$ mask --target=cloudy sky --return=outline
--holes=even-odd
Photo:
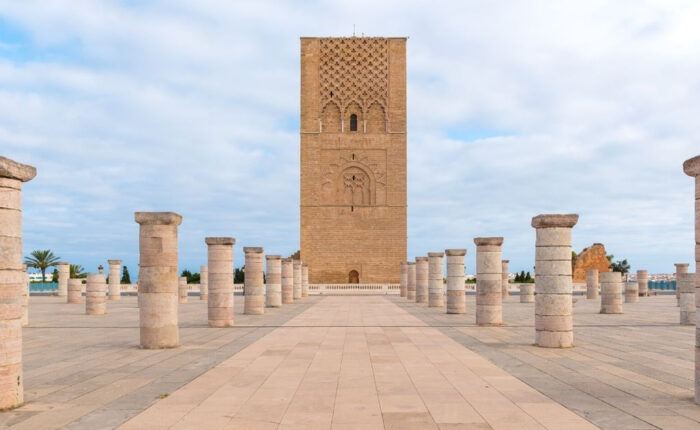
[[[681,170],[682,161],[700,153],[700,3],[693,1],[496,1],[263,1],[167,0],[146,2],[93,0],[35,1],[0,0],[0,155],[38,167],[38,176],[24,187],[24,250],[51,248],[64,259],[93,270],[109,258],[122,258],[135,274],[138,261],[138,226],[133,219],[133,211],[165,210],[178,212],[185,218],[180,229],[180,267],[196,270],[206,259],[205,236],[236,236],[236,267],[242,263],[242,246],[264,246],[267,253],[289,254],[298,249],[299,195],[299,36],[351,36],[354,24],[358,35],[408,36],[408,229],[410,257],[448,248],[468,248],[467,271],[474,272],[474,236],[504,236],[504,258],[511,259],[511,271],[532,268],[535,236],[529,220],[538,213],[577,212],[581,218],[574,231],[574,248],[578,251],[595,242],[604,242],[608,251],[652,272],[673,272],[673,263],[693,261],[693,183]]]

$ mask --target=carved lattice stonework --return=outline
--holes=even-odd
[[[346,107],[354,101],[359,104],[364,112],[376,101],[386,111],[388,96],[388,39],[380,38],[351,37],[353,38],[334,38],[320,39],[320,97],[322,110],[329,103],[334,102],[343,113]]]
[[[329,150],[324,152],[325,166],[321,184],[323,204],[355,206],[367,206],[384,205],[386,201],[385,151],[369,151]]]

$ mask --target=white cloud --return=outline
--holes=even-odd
[[[25,187],[25,249],[53,248],[60,256],[92,268],[108,258],[123,258],[130,267],[137,264],[137,226],[133,221],[134,210],[171,210],[184,214],[180,237],[182,266],[195,270],[205,259],[204,235],[234,235],[240,246],[262,245],[270,252],[288,254],[298,249],[298,109],[299,91],[298,36],[350,35],[354,23],[358,34],[408,36],[409,178],[409,256],[452,247],[468,247],[473,258],[473,236],[505,235],[504,254],[514,270],[531,268],[534,245],[530,217],[543,212],[577,212],[582,216],[574,234],[576,249],[603,241],[611,252],[651,271],[673,271],[673,263],[692,260],[692,182],[681,172],[681,161],[700,152],[698,115],[700,7],[696,2],[424,2],[229,2],[180,0],[140,3],[109,1],[0,2],[0,18],[22,30],[25,42],[0,42],[13,51],[0,50],[0,153],[37,166],[40,174]],[[470,130],[485,130],[488,136],[471,141]]]

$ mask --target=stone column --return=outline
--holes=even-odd
[[[503,242],[503,237],[484,237],[473,239],[476,246],[476,267],[477,271],[476,275],[477,279],[476,292],[476,324],[481,326],[490,325],[502,325],[502,253],[501,246]]]
[[[586,269],[586,286],[587,284],[586,297],[588,299],[597,299],[599,296],[599,271],[596,269]]]
[[[416,303],[428,303],[428,272],[429,268],[428,257],[416,257],[415,269],[416,279],[416,297],[415,299]]]
[[[67,286],[68,280],[70,276],[70,264],[67,262],[61,262],[57,263],[58,267],[58,289],[57,295],[60,297],[67,297]]]
[[[140,258],[139,263],[138,288],[140,339],[140,347],[148,349],[171,348],[179,346],[178,311],[178,235],[177,228],[182,222],[182,216],[171,212],[135,212],[135,221],[140,224],[139,241]]]
[[[683,165],[684,172],[688,175],[695,178],[695,249],[696,271],[700,270],[700,155],[685,161]],[[695,354],[695,403],[700,404],[700,318],[697,319]],[[696,293],[696,300],[700,297],[700,276],[696,273],[695,279]],[[700,308],[700,301],[696,301],[696,307]]]
[[[83,304],[82,293],[83,286],[82,279],[76,278],[71,278],[68,280],[67,299],[67,303],[76,304]]]
[[[624,291],[625,303],[635,303],[639,301],[639,296],[641,295],[639,289],[639,281],[635,283],[627,282],[623,282],[622,288]],[[646,286],[646,280],[645,283]]]
[[[234,268],[233,247],[236,241],[233,237],[206,237],[205,242],[208,246],[208,273],[209,277],[208,282],[208,322],[211,327],[228,327],[234,325],[234,289],[233,272]]]
[[[535,287],[536,291],[535,306],[536,345],[543,347],[551,347],[556,348],[573,347],[573,311],[571,254],[572,228],[578,222],[578,215],[573,214],[565,215],[554,214],[552,215],[538,215],[532,219],[532,225],[536,230],[536,278]]]
[[[637,270],[637,274],[638,296],[649,296],[648,287],[648,270]]]
[[[281,260],[281,279],[282,301],[283,304],[288,304],[293,303],[293,259],[289,258],[286,258]]]
[[[27,273],[27,266],[23,264],[23,270],[25,278],[25,287],[22,297],[21,301],[22,305],[22,326],[27,326],[29,321],[29,316],[28,311],[30,292],[30,279]]]
[[[446,314],[464,314],[466,310],[465,281],[465,267],[464,262],[466,253],[466,249],[447,249],[445,253],[447,257],[447,273],[446,296]]]
[[[680,291],[680,298],[679,302],[680,306],[680,325],[696,325],[696,309],[695,304],[696,300],[695,295],[695,273],[684,273],[679,275],[677,282],[678,288]]]
[[[188,303],[188,289],[187,278],[185,277],[179,277],[178,280],[178,303],[180,304],[184,304]]]
[[[108,260],[109,268],[109,285],[108,283],[109,299],[112,300],[120,300],[121,296],[120,271],[120,267],[123,260]]]
[[[308,264],[304,263],[302,263],[302,297],[308,297],[309,293],[309,282],[308,273],[309,267],[308,269]]]
[[[677,283],[675,292],[677,301],[677,306],[679,306],[680,290],[679,286],[678,285],[679,275],[681,274],[688,273],[689,268],[689,264],[687,263],[674,263],[676,269],[675,274],[675,275]]]
[[[400,286],[399,284],[400,292],[400,297],[406,297],[407,293],[407,262],[403,260],[400,264]]]
[[[263,247],[244,247],[245,259],[244,296],[244,314],[251,315],[260,315],[264,314],[265,302],[265,287],[263,279]]]
[[[502,260],[502,266],[501,270],[502,276],[502,300],[508,299],[509,295],[509,260]]]
[[[282,299],[281,278],[282,276],[281,255],[266,255],[266,272],[265,287],[266,307],[282,307]]]
[[[622,314],[622,293],[621,293],[623,286],[621,272],[604,272],[600,274],[601,300],[601,314]]]
[[[208,266],[202,265],[200,268],[200,300],[208,300]]]
[[[429,307],[444,307],[445,305],[444,300],[443,265],[444,252],[432,252],[428,254],[428,286],[429,292],[428,303]]]
[[[298,300],[302,298],[302,264],[301,260],[294,259],[293,262],[293,296],[294,300]]]
[[[104,274],[88,274],[86,286],[86,315],[104,315],[106,312],[106,298],[107,288],[106,279]]]
[[[406,296],[409,301],[416,301],[416,262],[407,262],[407,296]]]
[[[520,303],[535,303],[535,284],[519,284],[520,298]]]
[[[22,296],[26,288],[26,270],[23,270],[21,189],[23,184],[36,176],[36,168],[0,156],[0,339],[2,339],[2,354],[0,354],[0,410],[12,408],[23,404],[22,339]]]

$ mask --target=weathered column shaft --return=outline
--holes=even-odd
[[[244,314],[251,315],[260,315],[264,314],[265,302],[265,287],[263,279],[264,270],[263,265],[264,256],[262,247],[244,247],[245,261],[244,296]]]
[[[535,303],[535,284],[519,284],[520,298],[520,303]]]
[[[536,342],[537,346],[557,348],[573,346],[573,313],[571,249],[572,239],[572,227],[578,222],[578,215],[564,215],[554,214],[537,216],[532,219],[532,225],[536,230],[536,279],[535,316]]]
[[[443,266],[444,252],[432,252],[428,254],[428,296],[428,303],[429,307],[441,307],[445,306],[444,299]]]
[[[696,297],[696,307],[700,307],[700,279],[700,251],[700,155],[685,161],[683,165],[684,172],[688,175],[695,178],[695,247],[696,273],[695,277]],[[700,404],[700,318],[697,318],[696,324],[695,364],[695,403]]]
[[[503,242],[503,237],[485,237],[473,239],[476,246],[476,276],[477,280],[476,291],[476,324],[481,326],[488,325],[502,325],[502,253],[501,246]]]
[[[639,295],[640,297],[639,288],[639,282],[627,282],[623,280],[622,288],[624,292],[624,303],[635,303],[639,301]]]
[[[109,285],[108,283],[109,299],[112,300],[121,300],[121,294],[120,271],[122,260],[108,260],[109,268]]]
[[[266,255],[266,272],[265,285],[266,307],[282,307],[282,289],[281,285],[282,273],[281,255]]]
[[[407,299],[411,301],[416,301],[416,262],[407,262]]]
[[[684,273],[677,276],[679,276],[677,283],[680,294],[679,302],[680,306],[680,325],[696,325],[697,321],[696,318],[695,277],[695,273]]]
[[[416,257],[415,267],[416,279],[416,297],[415,299],[416,303],[428,303],[428,275],[429,265],[427,257]]]
[[[106,313],[106,299],[107,287],[105,275],[97,273],[99,274],[88,274],[86,285],[86,315],[102,315]]]
[[[178,312],[178,228],[182,221],[182,216],[171,212],[135,212],[135,221],[140,224],[139,241],[140,258],[139,263],[138,294],[140,329],[140,344],[142,348],[152,349],[177,347],[179,343]]]
[[[289,258],[284,258],[286,259],[282,259],[281,266],[281,278],[282,300],[282,304],[288,304],[293,303],[293,272],[294,274],[293,265],[293,259]]]
[[[447,249],[445,253],[447,257],[447,273],[446,296],[446,314],[464,314],[466,310],[465,281],[465,267],[464,263],[466,253],[466,249]]]
[[[676,288],[675,292],[677,301],[677,305],[679,306],[680,291],[678,284],[679,275],[681,274],[688,273],[689,269],[689,264],[687,263],[676,263],[674,264],[676,269],[675,273],[676,283]]]
[[[58,274],[58,286],[57,295],[60,297],[67,297],[67,284],[70,277],[70,264],[67,262],[61,262],[57,264]]]
[[[202,265],[200,268],[200,300],[208,300],[208,266]]]
[[[637,270],[637,274],[638,296],[649,296],[648,287],[648,270]]]
[[[208,322],[211,327],[228,327],[234,325],[234,298],[233,269],[234,265],[233,250],[235,239],[231,237],[208,237],[204,239],[208,249]]]
[[[302,264],[301,260],[294,259],[293,262],[293,296],[294,300],[298,300],[302,298]]]
[[[596,269],[586,269],[586,284],[587,288],[586,293],[586,299],[597,299],[599,296],[599,271]]]
[[[184,304],[188,303],[188,289],[187,278],[185,277],[179,277],[178,280],[178,300],[179,304]]]
[[[76,278],[70,278],[68,281],[67,302],[73,304],[83,304],[82,292],[83,288],[82,279]]]
[[[505,300],[509,297],[509,260],[502,260],[502,266],[501,270],[502,276],[502,299]]]
[[[622,281],[622,276],[620,272],[605,272],[600,274],[601,298],[601,314],[622,314],[622,290],[623,286]]]
[[[302,266],[302,297],[307,297],[309,294],[309,276],[308,278],[309,269],[307,264],[303,263]]]
[[[26,288],[27,274],[23,269],[22,234],[22,214],[21,195],[22,183],[30,180],[36,176],[36,169],[0,156],[0,339],[2,339],[2,354],[0,354],[0,410],[17,407],[23,403],[22,340],[22,296]]]
[[[400,264],[400,281],[399,285],[400,291],[400,297],[406,297],[407,293],[407,262],[403,260]]]

